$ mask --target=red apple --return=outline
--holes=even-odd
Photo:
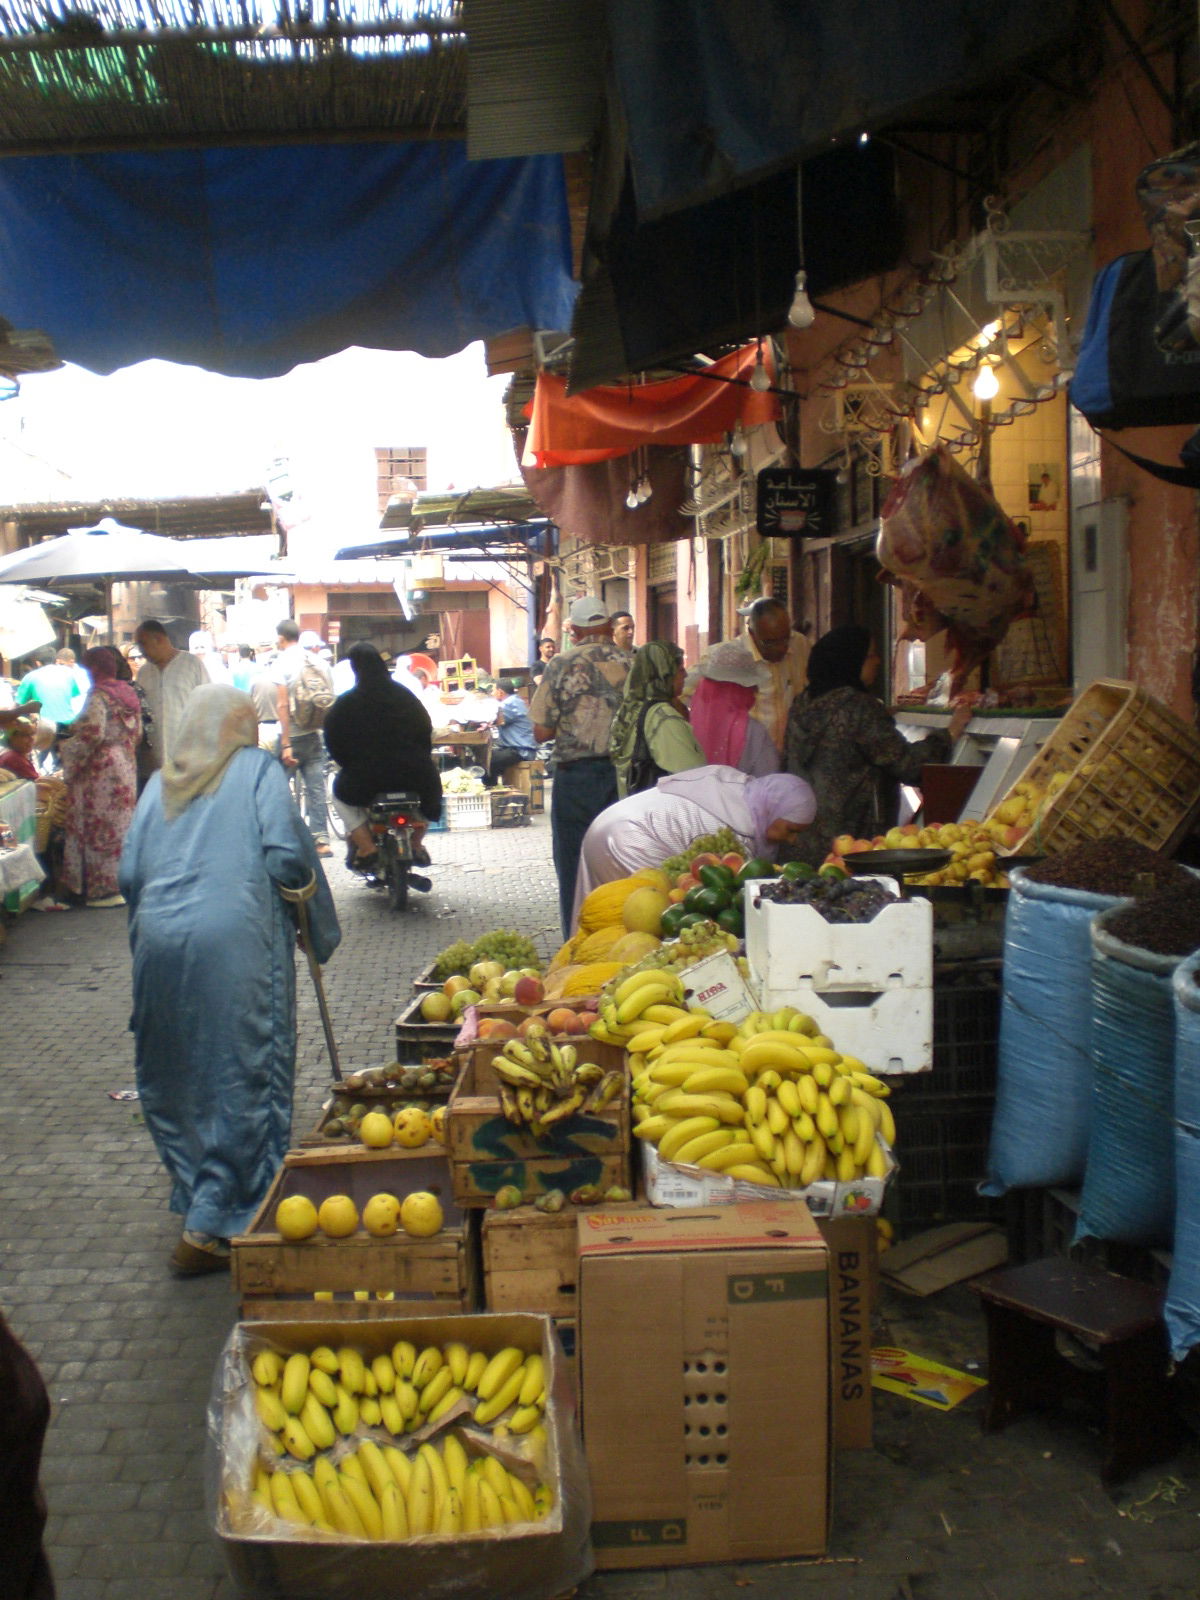
[[[704,852],[691,859],[690,869],[693,876],[697,875],[700,868],[706,865],[721,865],[721,858],[716,854],[709,852]]]
[[[721,857],[721,863],[729,868],[736,873],[745,863],[745,858],[742,854],[735,852],[730,852]]]
[[[832,850],[834,854],[844,855],[857,849],[857,843],[854,836],[847,834],[843,834],[835,837],[832,843]]]
[[[540,978],[525,976],[518,980],[514,988],[513,998],[516,1004],[522,1006],[531,1006],[540,1003],[544,997],[544,986]]]
[[[676,887],[685,893],[698,886],[698,879],[690,873],[681,875],[677,881]]]

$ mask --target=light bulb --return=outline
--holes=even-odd
[[[748,443],[745,434],[739,421],[731,435],[729,447],[731,454],[737,457],[742,457],[747,453]]]
[[[787,317],[788,324],[798,330],[806,329],[812,325],[815,320],[815,310],[807,294],[806,281],[806,272],[802,269],[796,272],[794,295]]]
[[[637,494],[636,487],[631,487],[625,498],[625,504],[628,509],[636,509],[640,502]]]
[[[982,364],[973,383],[973,390],[975,397],[981,401],[988,402],[995,398],[999,390],[998,379],[994,368],[989,364]]]
[[[770,388],[770,379],[760,352],[749,381],[749,388],[757,393],[766,393]]]

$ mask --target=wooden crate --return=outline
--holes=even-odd
[[[560,1124],[539,1140],[527,1130],[509,1123],[502,1114],[498,1095],[483,1088],[477,1080],[475,1060],[466,1057],[451,1097],[448,1124],[453,1192],[459,1206],[485,1207],[501,1187],[514,1184],[528,1201],[555,1188],[568,1192],[585,1185],[630,1187],[630,1112],[628,1084],[620,1097],[601,1112],[576,1115]]]
[[[393,1292],[395,1301],[379,1303],[378,1316],[404,1314],[415,1304],[433,1314],[473,1310],[476,1297],[475,1229],[473,1220],[453,1199],[447,1156],[418,1152],[402,1157],[363,1151],[363,1158],[347,1160],[342,1152],[330,1152],[327,1160],[289,1156],[246,1233],[231,1242],[231,1275],[247,1316],[261,1316],[264,1309],[251,1301],[273,1302],[276,1316],[305,1315],[299,1306],[328,1303],[311,1301],[315,1291],[332,1292],[363,1317],[377,1303],[355,1301],[356,1290]],[[445,1227],[430,1239],[415,1239],[402,1232],[380,1240],[360,1229],[347,1239],[330,1239],[319,1233],[301,1242],[288,1242],[273,1229],[274,1209],[282,1198],[304,1193],[317,1205],[330,1194],[348,1193],[361,1213],[369,1197],[384,1190],[401,1198],[417,1189],[437,1193],[445,1213]]]
[[[396,1059],[404,1061],[422,1062],[433,1059],[444,1059],[451,1056],[461,1023],[456,1019],[443,1023],[430,1023],[421,1018],[420,1007],[425,994],[418,992],[395,1020]]]
[[[380,1150],[363,1145],[357,1134],[330,1138],[325,1137],[322,1130],[331,1117],[331,1110],[327,1107],[315,1128],[288,1153],[288,1164],[299,1165],[346,1162],[350,1161],[385,1162],[389,1160],[426,1159],[445,1154],[443,1146],[432,1137],[424,1146],[409,1148],[393,1144]]]
[[[485,1040],[475,1043],[468,1049],[459,1049],[456,1054],[460,1064],[469,1059],[474,1067],[475,1093],[497,1095],[499,1090],[500,1080],[493,1067],[494,1060],[503,1050],[504,1041]],[[593,1063],[602,1067],[606,1073],[610,1070],[625,1070],[625,1053],[621,1047],[602,1043],[583,1035],[559,1035],[552,1041],[559,1046],[566,1044],[575,1045],[578,1063]]]
[[[574,1318],[578,1277],[578,1208],[567,1206],[561,1212],[548,1214],[527,1205],[509,1210],[490,1210],[483,1215],[481,1228],[484,1302],[489,1311],[526,1311],[550,1315],[557,1320]],[[644,1201],[619,1201],[620,1213],[650,1209]],[[601,1204],[587,1212],[613,1216],[614,1206]]]

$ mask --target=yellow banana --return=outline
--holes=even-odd
[[[265,1426],[275,1432],[280,1432],[286,1424],[288,1416],[277,1394],[273,1389],[260,1387],[255,1389],[254,1398],[257,1414]]]
[[[298,1415],[308,1393],[308,1379],[310,1368],[310,1360],[306,1353],[295,1353],[288,1357],[283,1370],[280,1397],[284,1410],[291,1415]]]
[[[749,1086],[746,1075],[738,1068],[716,1066],[701,1068],[690,1075],[681,1086],[688,1093],[726,1092],[738,1096],[743,1095]]]
[[[345,1490],[341,1481],[322,1490],[322,1499],[327,1511],[329,1520],[337,1531],[362,1539],[368,1537],[367,1529]]]
[[[611,997],[619,1009],[620,1004],[642,988],[649,986],[659,986],[665,983],[674,990],[677,995],[682,998],[682,983],[676,974],[667,972],[660,968],[647,968],[631,974],[620,981]]]
[[[254,1358],[251,1369],[255,1382],[262,1387],[272,1387],[281,1381],[284,1364],[283,1359],[277,1352],[268,1349],[260,1351]]]
[[[860,1111],[858,1136],[853,1149],[853,1156],[857,1168],[861,1171],[866,1168],[872,1151],[875,1146],[875,1127],[871,1118],[867,1113]]]
[[[504,1524],[509,1526],[519,1524],[523,1519],[523,1514],[517,1503],[509,1493],[499,1497],[499,1501],[503,1518]]]
[[[406,1503],[396,1482],[392,1479],[384,1485],[379,1497],[382,1532],[382,1539],[391,1542],[405,1541],[410,1537]]]
[[[664,1114],[657,1114],[640,1121],[632,1130],[635,1137],[655,1145],[674,1123],[675,1119]]]
[[[369,1365],[364,1364],[363,1378],[361,1394],[366,1397],[375,1398],[379,1394],[378,1385],[372,1369]],[[357,1300],[365,1301],[370,1298],[369,1291],[363,1290],[356,1290],[353,1297]]]
[[[343,1471],[340,1476],[340,1486],[362,1523],[368,1537],[372,1539],[381,1539],[383,1532],[381,1510],[368,1485],[357,1477]]]
[[[479,1470],[484,1480],[490,1483],[497,1496],[508,1492],[507,1473],[501,1462],[495,1456],[486,1455],[481,1458],[479,1465]]]
[[[542,1483],[538,1485],[534,1492],[535,1517],[539,1520],[543,1520],[553,1508],[553,1499],[552,1492],[546,1484]]]
[[[852,1182],[858,1175],[858,1166],[855,1161],[852,1149],[842,1149],[837,1158],[837,1181],[842,1182]]]
[[[337,1388],[337,1402],[333,1410],[333,1423],[341,1434],[348,1435],[354,1432],[357,1426],[359,1417],[359,1401],[340,1384]]]
[[[464,1392],[461,1388],[451,1385],[427,1414],[427,1421],[432,1423],[438,1421],[464,1398]]]
[[[669,1046],[677,1042],[697,1037],[705,1025],[713,1020],[707,1012],[698,1009],[692,1010],[665,1029],[662,1040],[663,1046]]]
[[[823,1140],[818,1133],[806,1147],[804,1162],[800,1172],[799,1183],[800,1188],[807,1188],[821,1177],[826,1157],[826,1148]]]
[[[535,1505],[533,1496],[529,1489],[511,1470],[508,1474],[509,1494],[519,1507],[523,1521],[532,1521],[536,1520]]]
[[[690,1094],[681,1089],[667,1091],[656,1103],[656,1111],[676,1117],[695,1117],[710,1116],[727,1123],[738,1124],[744,1122],[744,1108],[739,1100],[729,1094],[717,1092],[701,1095]]]
[[[623,1000],[618,1002],[617,1011],[617,1024],[628,1027],[632,1023],[638,1022],[646,1009],[653,1004],[659,1003],[672,997],[678,992],[677,988],[661,978],[656,982],[642,985]]]
[[[406,1453],[391,1445],[384,1445],[382,1449],[382,1454],[397,1485],[405,1495],[412,1477],[412,1467],[410,1459]]]
[[[732,1128],[718,1127],[717,1129],[688,1140],[686,1144],[676,1150],[672,1160],[684,1164],[697,1164],[705,1156],[728,1146],[738,1137]]]
[[[704,1066],[740,1066],[740,1058],[737,1053],[713,1042],[697,1038],[692,1038],[664,1046],[655,1058],[653,1066],[682,1060],[692,1062],[695,1069]]]
[[[690,1014],[685,1006],[667,1002],[657,1002],[650,1006],[642,1014],[640,1021],[660,1025],[664,1027],[669,1026]]]
[[[357,1455],[363,1466],[369,1484],[377,1499],[381,1499],[384,1486],[389,1483],[394,1484],[395,1480],[381,1449],[372,1439],[364,1439],[358,1444]]]
[[[417,1358],[411,1374],[411,1382],[421,1392],[430,1380],[444,1364],[441,1351],[437,1346],[430,1346],[423,1349]]]
[[[766,1166],[746,1164],[731,1167],[726,1170],[726,1176],[737,1179],[770,1187],[782,1187],[781,1183],[777,1176]]]
[[[805,1144],[811,1141],[817,1130],[812,1116],[807,1111],[802,1111],[793,1121],[792,1125],[797,1137]]]
[[[806,1154],[806,1149],[790,1126],[784,1137],[784,1157],[789,1181],[793,1184],[798,1180],[803,1170]]]
[[[391,1393],[395,1387],[396,1375],[394,1366],[389,1356],[385,1354],[379,1354],[371,1361],[370,1369],[376,1383],[377,1389],[380,1394]]]
[[[757,1072],[772,1068],[793,1073],[804,1070],[807,1064],[807,1056],[789,1035],[783,1039],[759,1036],[744,1045],[741,1052],[741,1062],[746,1072]]]
[[[729,1045],[737,1036],[737,1028],[733,1023],[724,1021],[713,1021],[705,1024],[701,1031],[700,1038],[708,1040],[712,1040],[721,1045]]]
[[[502,1527],[505,1523],[499,1498],[493,1486],[485,1477],[481,1477],[478,1484],[480,1522],[482,1528],[486,1529]]]
[[[440,1512],[449,1488],[449,1479],[444,1460],[438,1449],[432,1443],[426,1442],[419,1447],[418,1456],[424,1459],[428,1468],[433,1494],[435,1522]]]
[[[307,1471],[301,1470],[289,1475],[290,1484],[301,1512],[306,1520],[311,1523],[327,1520],[325,1508],[319,1492],[313,1479]]]
[[[723,1172],[731,1166],[752,1164],[760,1157],[755,1144],[743,1140],[739,1140],[720,1149],[715,1150],[697,1160],[696,1164],[705,1169],[717,1172]]]
[[[804,1042],[803,1051],[812,1065],[828,1065],[832,1067],[839,1066],[843,1060],[840,1053],[830,1048],[819,1045],[813,1040]]]
[[[835,1157],[840,1155],[845,1146],[845,1142],[839,1126],[835,1131],[826,1136],[825,1140],[828,1152]]]
[[[524,1363],[526,1353],[515,1347],[506,1347],[491,1357],[476,1387],[476,1392],[482,1402],[490,1401]]]
[[[288,1522],[305,1524],[310,1520],[300,1508],[289,1474],[277,1471],[271,1475],[269,1483],[269,1493],[275,1515]]]
[[[321,1402],[310,1391],[300,1412],[300,1420],[311,1441],[317,1449],[327,1449],[333,1445],[336,1437],[336,1429],[329,1412]]]
[[[850,1092],[852,1085],[849,1079],[835,1071],[834,1075],[828,1087],[828,1094],[830,1102],[835,1108],[840,1108],[849,1102]]]
[[[518,1393],[518,1403],[522,1406],[531,1405],[546,1388],[546,1376],[543,1358],[539,1355],[535,1354],[528,1357],[524,1365],[525,1375],[522,1385]]]
[[[649,1119],[652,1114],[651,1108],[647,1105],[640,1104],[635,1100],[631,1107],[631,1116],[633,1124],[635,1127],[642,1122]]]
[[[410,1379],[416,1360],[417,1352],[415,1346],[408,1340],[399,1340],[393,1346],[391,1354],[392,1363],[398,1379]]]
[[[801,1113],[802,1109],[796,1082],[790,1078],[781,1081],[776,1091],[776,1098],[789,1119],[793,1119]]]
[[[420,1409],[428,1415],[452,1386],[452,1373],[448,1365],[442,1365],[420,1389]]]
[[[440,1535],[458,1535],[462,1530],[463,1513],[461,1496],[456,1488],[450,1486],[439,1510],[434,1531]]]
[[[442,1454],[448,1481],[461,1495],[464,1488],[469,1462],[464,1448],[456,1433],[448,1431],[442,1443]]]
[[[867,1092],[874,1096],[885,1097],[891,1094],[891,1086],[883,1080],[864,1069],[853,1068],[850,1073],[856,1084]]]
[[[289,1416],[282,1432],[282,1440],[287,1452],[297,1459],[303,1461],[311,1459],[316,1452],[314,1445],[299,1418],[295,1416]]]
[[[859,1110],[851,1103],[840,1105],[838,1114],[839,1122],[839,1128],[844,1144],[852,1148],[857,1142],[859,1131]]]
[[[760,1159],[767,1162],[771,1159],[774,1149],[774,1137],[765,1121],[750,1128],[750,1137]]]
[[[364,1367],[362,1356],[352,1347],[344,1346],[337,1351],[339,1378],[342,1387],[350,1394],[357,1395],[363,1391]]]
[[[517,1435],[525,1434],[531,1431],[538,1423],[542,1415],[542,1408],[536,1404],[530,1403],[519,1406],[509,1420],[508,1425],[510,1432]]]
[[[768,1098],[766,1109],[766,1121],[771,1133],[777,1137],[781,1137],[790,1126],[791,1119],[778,1098]]]
[[[630,1054],[648,1054],[656,1049],[661,1045],[665,1029],[663,1025],[658,1024],[648,1028],[644,1028],[633,1036],[626,1047]]]
[[[782,1080],[779,1072],[773,1069],[768,1069],[757,1074],[756,1083],[769,1095],[778,1089]]]
[[[651,1086],[656,1086],[660,1090],[667,1088],[678,1088],[701,1067],[697,1060],[657,1061],[646,1070]]]
[[[326,1491],[330,1486],[337,1487],[339,1482],[337,1471],[327,1456],[318,1456],[314,1461],[310,1470],[315,1484],[326,1508],[326,1518],[330,1521],[328,1504],[325,1500]]]
[[[337,1386],[328,1373],[314,1365],[310,1367],[308,1382],[310,1391],[322,1405],[332,1408],[337,1402]]]
[[[491,1397],[483,1401],[476,1409],[474,1416],[475,1424],[482,1426],[492,1421],[515,1403],[521,1391],[524,1374],[523,1367],[519,1367],[512,1374]]]
[[[478,1532],[482,1526],[480,1514],[479,1489],[479,1475],[473,1470],[468,1472],[461,1492],[463,1509],[462,1516],[462,1532],[467,1533]]]
[[[381,1422],[393,1436],[399,1436],[405,1431],[406,1417],[394,1394],[381,1396],[379,1400]]]
[[[756,1125],[765,1121],[767,1101],[766,1091],[759,1084],[754,1084],[747,1089],[742,1098],[746,1116],[746,1121],[751,1125]]]
[[[894,1116],[889,1105],[879,1098],[876,1103],[879,1113],[878,1131],[888,1146],[894,1146],[896,1141],[896,1128]]]
[[[886,1177],[888,1168],[887,1158],[877,1140],[872,1146],[866,1167],[866,1174],[871,1177],[881,1179]]]
[[[827,1090],[833,1080],[834,1068],[828,1063],[818,1062],[811,1065],[811,1073],[818,1086],[822,1090]]]
[[[827,1095],[823,1093],[819,1096],[818,1104],[814,1119],[817,1127],[826,1142],[839,1133],[839,1125],[836,1111],[830,1102]]]
[[[803,1074],[795,1080],[796,1088],[801,1110],[811,1116],[816,1114],[820,1096],[820,1089],[814,1077],[809,1074]]]
[[[428,1460],[419,1453],[413,1462],[409,1485],[406,1494],[406,1508],[411,1538],[432,1532],[434,1521],[434,1495]]]
[[[365,1426],[372,1427],[379,1425],[382,1420],[382,1410],[379,1399],[375,1396],[362,1395],[358,1401],[359,1419]]]
[[[659,1153],[663,1160],[672,1160],[676,1151],[688,1142],[720,1127],[719,1119],[708,1115],[699,1116],[683,1117],[664,1133],[658,1144]]]

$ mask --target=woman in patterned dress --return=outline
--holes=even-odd
[[[64,773],[69,792],[61,886],[75,895],[86,897],[89,906],[105,908],[124,904],[117,885],[117,866],[137,800],[136,748],[141,738],[142,724],[137,694],[132,685],[121,681],[114,651],[101,647],[87,651],[82,662],[92,676],[92,689],[62,748]]]

